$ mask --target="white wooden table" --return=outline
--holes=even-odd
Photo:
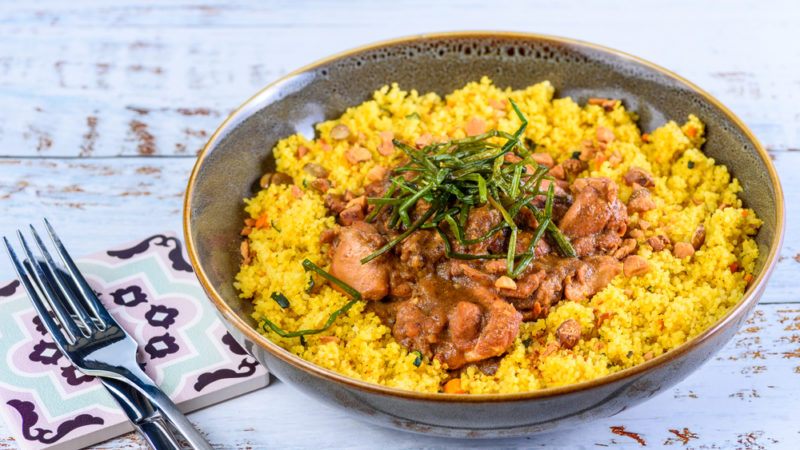
[[[442,440],[386,430],[363,424],[308,398],[283,383],[190,415],[219,448],[300,448],[491,447],[639,448],[637,440],[611,432],[617,425],[638,434],[648,447],[701,448],[800,448],[800,206],[800,45],[800,9],[790,1],[664,2],[613,2],[593,3],[461,1],[435,4],[431,1],[283,1],[266,3],[116,0],[112,2],[58,0],[35,2],[6,0],[0,8],[0,235],[47,214],[76,254],[93,251],[152,232],[180,229],[182,195],[196,152],[226,114],[263,85],[297,67],[331,53],[376,40],[422,32],[467,29],[517,30],[569,36],[624,50],[668,67],[710,91],[741,116],[768,148],[779,170],[786,191],[788,228],[780,261],[752,321],[718,356],[678,386],[640,406],[609,419],[590,423],[571,432],[492,442]],[[104,444],[97,448],[140,448],[141,440],[133,434]],[[0,424],[0,448],[17,447]],[[10,278],[10,267],[0,262],[0,277]]]

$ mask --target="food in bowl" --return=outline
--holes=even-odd
[[[701,152],[705,126],[693,115],[681,127],[672,121],[649,133],[639,132],[636,115],[616,99],[590,98],[583,107],[569,98],[554,98],[554,88],[546,81],[521,90],[500,89],[486,77],[444,97],[403,90],[395,84],[377,91],[370,100],[347,110],[339,119],[318,123],[316,136],[291,135],[275,146],[276,172],[263,175],[261,192],[246,201],[242,265],[235,284],[243,298],[252,299],[255,318],[265,336],[308,361],[354,378],[393,387],[424,392],[471,393],[521,392],[589,380],[639,364],[678,346],[716,322],[741,299],[755,269],[758,250],[753,238],[761,223],[752,210],[741,207],[739,181]]]

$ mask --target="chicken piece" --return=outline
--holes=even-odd
[[[397,245],[400,262],[415,270],[421,270],[427,267],[429,271],[433,271],[433,265],[445,256],[445,245],[440,235],[436,232],[428,230],[418,230]]]
[[[365,300],[380,300],[388,294],[389,288],[389,265],[380,257],[363,264],[359,261],[377,250],[385,243],[384,238],[380,235],[373,225],[358,221],[349,226],[341,228],[333,244],[332,251],[331,274],[358,291]],[[331,285],[338,290],[342,290],[335,284]]]
[[[602,289],[610,283],[612,279],[622,272],[622,267],[618,260],[610,256],[604,255],[586,258],[584,261],[579,261],[575,264],[576,270],[565,277],[563,291],[565,298],[569,300],[582,300],[590,297]]]
[[[584,237],[599,233],[605,229],[612,230],[622,236],[627,228],[627,215],[626,208],[617,197],[617,185],[608,178],[579,178],[573,183],[572,187],[574,202],[561,219],[559,227],[564,234],[571,238]]]
[[[489,287],[456,283],[431,274],[419,281],[417,296],[400,302],[392,329],[393,336],[403,345],[439,359],[451,369],[457,369],[468,363],[476,362],[501,355],[511,346],[518,335],[522,317],[512,305],[502,300]]]
[[[469,350],[465,352],[464,357],[467,362],[474,362],[501,355],[512,345],[518,334],[522,319],[521,314],[510,304],[495,296],[492,301],[485,305],[486,311],[485,323],[478,337]]]
[[[562,348],[571,349],[580,341],[582,331],[580,323],[574,319],[567,319],[556,329],[556,337]]]
[[[470,342],[477,338],[480,333],[480,328],[483,317],[481,309],[477,304],[465,301],[459,301],[453,309],[448,313],[448,329],[456,347],[462,347],[461,350],[466,350],[469,346]]]
[[[354,223],[359,221],[363,221],[365,217],[364,209],[359,205],[353,205],[347,207],[339,213],[339,222],[341,225],[348,226]]]
[[[626,277],[632,277],[642,275],[650,271],[650,267],[648,262],[643,257],[636,255],[631,255],[626,258],[623,263],[623,271]]]
[[[501,222],[502,218],[499,212],[495,209],[487,205],[471,209],[468,217],[464,232],[465,234],[465,239],[477,239],[486,235],[490,230]],[[503,233],[498,231],[487,239],[468,246],[466,251],[473,254],[484,254],[495,241],[502,241]]]
[[[653,176],[644,170],[638,167],[632,166],[624,176],[623,179],[627,185],[632,186],[636,184],[640,185],[640,186],[649,188],[655,186],[654,180]]]
[[[575,177],[588,168],[588,164],[586,162],[579,159],[567,159],[561,163],[564,169],[567,178],[571,179]]]
[[[634,252],[637,246],[637,239],[629,238],[622,240],[621,244],[613,254],[614,258],[621,260],[633,252]]]
[[[332,195],[325,195],[324,203],[326,207],[330,212],[334,214],[338,214],[346,208],[347,204],[347,200],[345,200],[343,196],[338,194]]]

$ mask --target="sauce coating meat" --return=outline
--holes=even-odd
[[[546,236],[537,243],[533,261],[512,280],[507,275],[506,261],[502,259],[471,259],[449,258],[443,236],[452,242],[454,251],[464,255],[500,254],[508,249],[510,229],[502,226],[502,214],[487,205],[471,208],[464,227],[465,244],[459,243],[450,228],[416,230],[386,253],[362,265],[361,260],[398,236],[401,231],[387,225],[390,215],[387,210],[377,215],[374,225],[359,219],[339,228],[331,247],[331,273],[356,289],[369,301],[367,308],[376,313],[391,329],[395,339],[409,349],[440,360],[453,370],[499,356],[509,349],[518,335],[521,322],[535,320],[546,316],[552,306],[563,300],[579,300],[591,297],[622,272],[622,260],[635,251],[636,239],[624,239],[628,220],[626,207],[617,196],[617,185],[608,178],[577,178],[553,199],[553,220],[572,243],[576,257],[566,257],[559,254],[556,243]],[[538,222],[532,213],[521,213],[515,219],[518,230],[516,242],[517,254],[522,254],[531,241]],[[412,211],[410,219],[415,220],[424,215],[429,205],[421,200]],[[374,194],[389,185],[383,180],[367,187]],[[373,207],[365,206],[355,217],[367,216]]]

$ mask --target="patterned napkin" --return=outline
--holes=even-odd
[[[153,235],[141,242],[76,260],[78,266],[109,311],[139,343],[139,361],[145,371],[186,413],[268,385],[269,374],[237,344],[221,323],[183,255],[181,241],[173,235]],[[99,381],[76,370],[58,350],[46,332],[19,282],[0,284],[0,414],[23,449],[64,449],[88,446],[133,430],[126,417]]]

